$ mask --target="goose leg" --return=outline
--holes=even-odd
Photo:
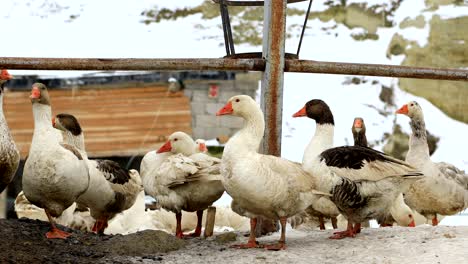
[[[331,221],[332,223],[333,229],[337,229],[338,228],[337,223],[337,218],[335,217],[331,217]]]
[[[286,240],[285,236],[286,230],[286,225],[287,219],[286,217],[282,217],[280,218],[281,228],[281,235],[280,239],[277,244],[267,245],[264,246],[265,249],[279,251],[277,250],[282,250],[286,249]]]
[[[437,226],[439,222],[438,223],[437,215],[438,214],[434,215],[434,217],[432,219],[432,224],[433,226]]]
[[[198,212],[197,210],[197,224],[196,228],[194,232],[188,235],[188,236],[193,237],[200,237],[201,233],[202,224],[203,210],[199,210]]]
[[[231,246],[231,248],[245,249],[248,248],[256,248],[260,247],[257,241],[256,240],[255,231],[257,223],[257,218],[251,218],[250,221],[250,234],[248,242],[245,244],[236,244]]]
[[[361,223],[356,223],[354,226],[353,231],[354,229],[354,234],[357,234],[361,232]]]
[[[182,213],[180,212],[178,213],[176,213],[176,237],[181,238],[185,237],[184,236],[182,231],[181,224]]]
[[[51,230],[45,234],[48,239],[58,238],[63,239],[65,239],[72,234],[69,233],[61,230],[56,227],[54,221],[51,216],[47,210],[45,210],[46,214],[51,225]]]
[[[325,230],[325,225],[324,218],[323,216],[319,216],[319,226],[320,230]]]
[[[103,218],[95,222],[97,223],[96,232],[98,234],[104,234],[104,229],[108,227],[108,222],[107,218],[103,217]]]
[[[334,232],[334,235],[329,237],[331,239],[341,239],[347,237],[355,237],[355,232],[357,228],[360,230],[360,224],[356,224],[356,226],[353,226],[352,222],[348,221],[347,228],[348,229],[344,231]]]

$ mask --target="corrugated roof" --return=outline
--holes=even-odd
[[[191,134],[191,116],[189,99],[184,96],[182,92],[172,93],[167,92],[167,87],[155,86],[153,87],[90,89],[61,89],[49,91],[52,105],[52,114],[67,113],[75,115],[79,121],[84,131],[87,152],[90,157],[108,156],[141,155],[156,148],[163,143],[168,135],[175,131],[182,131]],[[29,97],[30,91],[6,91],[4,101],[4,110],[7,121],[16,143],[21,152],[21,157],[25,158],[28,154],[34,127],[31,104]]]

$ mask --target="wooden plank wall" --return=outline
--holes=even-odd
[[[163,143],[168,135],[175,131],[182,131],[191,134],[191,116],[189,99],[183,95],[183,92],[169,93],[167,87],[156,86],[152,87],[89,89],[58,89],[49,91],[52,105],[52,114],[69,113],[77,117],[85,134],[86,149],[90,157],[115,156],[144,155],[147,151],[156,149]],[[29,97],[31,91],[6,91],[4,101],[4,112],[9,126],[17,145],[21,152],[21,157],[25,158],[28,154],[34,128],[31,103]]]

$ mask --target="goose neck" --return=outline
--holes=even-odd
[[[368,147],[367,139],[364,133],[356,133],[354,137],[354,146]]]
[[[327,149],[333,147],[334,131],[334,124],[317,124],[316,128],[315,133],[310,142],[306,148],[303,158],[303,163],[306,164],[310,163],[314,159],[322,152]]]
[[[244,115],[244,123],[242,129],[231,138],[226,145],[225,151],[229,156],[230,150],[234,151],[238,153],[243,152],[258,152],[259,147],[264,134],[265,127],[265,123],[264,119],[263,114],[259,108],[258,111],[254,111],[248,114]]]
[[[50,105],[46,105],[38,103],[34,103],[32,107],[33,111],[34,122],[35,126],[35,130],[40,129],[45,127],[48,128],[52,128],[52,118],[51,109]]]
[[[413,158],[422,159],[420,158],[426,159],[430,158],[429,152],[429,148],[427,142],[427,134],[424,120],[421,116],[417,118],[412,118],[410,122],[410,126],[412,131],[409,142],[409,150],[407,155],[407,159],[411,160]],[[414,162],[409,162],[412,163]]]
[[[63,142],[73,146],[77,148],[79,151],[84,152],[85,152],[85,148],[84,137],[83,133],[81,133],[78,135],[74,135],[69,131],[62,131]]]

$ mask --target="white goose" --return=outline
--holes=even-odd
[[[403,194],[400,194],[397,201],[388,214],[380,219],[377,220],[381,227],[392,226],[395,221],[394,216],[399,218],[397,222],[399,224],[405,226],[415,227],[414,213],[411,208],[404,203]],[[364,119],[360,117],[356,117],[353,122],[352,128],[351,128],[353,136],[355,146],[369,147],[368,146],[366,134],[366,127],[364,121]]]
[[[20,154],[12,137],[3,112],[3,106],[4,86],[6,82],[12,78],[8,71],[3,69],[0,73],[0,136],[1,134],[0,141],[0,193],[4,192],[3,191],[13,179],[17,170],[19,164],[20,158]]]
[[[340,239],[346,237],[353,237],[360,232],[360,224],[365,220],[385,218],[388,212],[395,214],[394,218],[398,220],[406,219],[406,226],[413,222],[413,215],[404,213],[404,201],[398,197],[414,180],[421,178],[422,174],[408,164],[372,149],[358,146],[353,146],[330,148],[322,152],[318,149],[308,149],[319,137],[314,136],[306,151],[304,158],[304,166],[307,171],[320,178],[319,190],[332,193],[331,199],[337,206],[339,210],[348,220],[348,230],[340,232],[329,238]],[[319,124],[327,123],[323,120],[328,120],[327,124],[333,124],[333,117],[330,110],[322,100],[311,100],[293,116],[297,117],[306,116],[315,120]],[[330,138],[333,131],[333,126],[322,126],[318,125],[316,134],[329,134],[323,138]],[[318,141],[316,145],[323,145],[323,141]]]
[[[202,153],[206,153],[208,152],[208,148],[206,146],[206,141],[203,139],[199,139],[195,140],[195,142],[197,146],[197,152]]]
[[[150,173],[146,173],[143,179],[145,190],[159,202],[162,207],[175,213],[177,223],[176,232],[176,236],[180,238],[184,236],[181,225],[182,210],[192,212],[196,211],[198,219],[195,232],[189,236],[199,237],[201,233],[201,229],[203,210],[220,198],[224,191],[219,170],[219,166],[220,160],[201,153],[196,153],[196,144],[190,136],[182,132],[175,132],[169,136],[168,140],[157,152],[158,156],[161,153],[171,153],[171,155],[164,160],[158,168],[154,168]]]
[[[411,119],[410,124],[412,131],[409,142],[409,149],[406,157],[406,161],[422,171],[427,176],[422,180],[415,182],[405,194],[405,200],[410,206],[428,219],[432,219],[432,225],[438,225],[437,214],[448,215],[453,215],[463,210],[468,207],[468,175],[452,165],[444,162],[435,163],[431,161],[427,141],[427,136],[423,112],[419,104],[415,101],[411,101],[400,108],[396,113],[406,115]]]
[[[27,160],[24,167],[22,183],[24,193],[27,199],[33,204],[44,209],[49,220],[52,229],[45,235],[49,238],[67,238],[70,234],[61,230],[56,227],[52,218],[60,216],[65,209],[72,205],[78,197],[86,191],[89,185],[89,177],[87,165],[81,154],[72,146],[65,144],[61,144],[56,136],[56,132],[51,123],[51,112],[50,99],[46,86],[40,83],[36,83],[32,85],[31,98],[34,120],[34,130],[32,142]]]
[[[271,219],[279,219],[281,224],[281,238],[277,244],[264,247],[272,250],[286,249],[285,235],[287,218],[303,211],[319,198],[314,194],[315,182],[314,178],[303,169],[301,164],[270,155],[262,155],[257,152],[264,133],[265,126],[263,114],[258,105],[252,98],[246,95],[240,95],[230,98],[225,106],[217,112],[217,115],[231,115],[243,117],[245,126],[226,142],[222,159],[222,167],[223,183],[227,192],[233,199],[231,207],[234,211],[251,219],[251,229],[248,243],[234,246],[240,248],[258,247],[255,235],[256,221],[257,216],[262,216]]]
[[[71,145],[78,149],[83,157],[86,161],[89,169],[90,180],[89,189],[77,199],[78,203],[89,208],[91,216],[97,220],[92,230],[102,234],[108,225],[108,221],[120,213],[130,208],[135,202],[138,195],[143,189],[142,183],[139,174],[136,170],[125,170],[116,162],[109,160],[89,160],[85,149],[84,134],[78,121],[73,115],[61,113],[57,115],[53,120],[53,126],[61,131],[64,143]]]

